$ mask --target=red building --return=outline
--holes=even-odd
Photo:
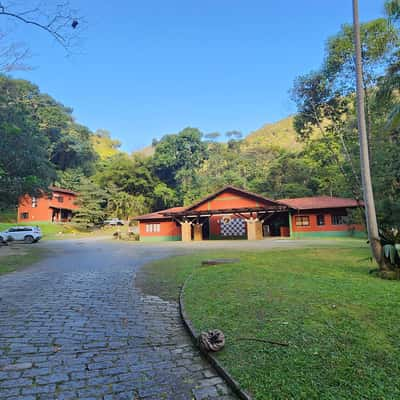
[[[279,200],[279,202],[286,205],[290,208],[289,215],[290,236],[294,238],[345,236],[365,236],[365,227],[360,224],[354,224],[349,221],[349,210],[363,207],[363,203],[353,199],[324,196],[312,197],[288,199]]]
[[[48,194],[43,192],[40,196],[35,197],[27,195],[20,198],[18,208],[18,222],[41,222],[45,221],[52,222],[68,222],[71,220],[73,211],[78,208],[75,202],[76,202],[77,194],[70,190],[50,186]]]
[[[355,200],[326,196],[294,199],[272,200],[254,193],[229,186],[217,192],[188,207],[178,207],[140,216],[135,218],[139,223],[140,241],[163,241],[180,240],[184,241],[214,239],[242,239],[257,240],[269,236],[279,236],[297,238],[332,236],[355,236],[364,235],[364,226],[348,223],[348,210],[357,208],[363,205]]]

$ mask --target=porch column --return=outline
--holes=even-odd
[[[197,223],[193,225],[194,227],[194,241],[202,241],[203,239],[203,235],[202,228],[203,224]]]
[[[246,219],[247,225],[247,232],[248,240],[262,240],[263,236],[262,227],[262,222],[256,218],[251,218],[247,220]]]
[[[187,242],[187,241],[191,241],[191,222],[187,221],[183,221],[182,223],[181,221],[181,231],[182,241]]]

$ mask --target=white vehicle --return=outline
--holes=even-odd
[[[0,242],[17,241],[23,241],[26,243],[34,243],[39,241],[42,237],[41,231],[39,227],[27,226],[16,226],[10,228],[7,230],[0,232]]]
[[[111,218],[113,219],[105,220],[104,223],[105,225],[116,226],[120,226],[124,225],[124,222],[121,220],[117,218]]]

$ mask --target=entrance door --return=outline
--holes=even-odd
[[[209,218],[205,218],[201,223],[203,224],[202,227],[203,240],[209,240],[210,238],[210,223]]]

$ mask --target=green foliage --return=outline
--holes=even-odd
[[[118,153],[118,150],[121,145],[120,141],[111,138],[111,134],[107,130],[99,129],[94,132],[94,133],[91,137],[91,142],[95,151],[99,156],[103,160]]]
[[[170,187],[186,186],[186,188],[191,184],[193,177],[193,172],[200,167],[202,163],[207,157],[206,144],[201,140],[202,134],[198,129],[192,128],[186,128],[177,134],[169,135],[164,136],[157,144],[155,149],[155,153],[153,157],[153,164],[155,173],[160,180]],[[182,189],[179,197],[183,198],[183,193],[186,189]]]
[[[314,179],[312,168],[307,163],[305,159],[300,157],[296,157],[296,154],[290,153],[284,153],[272,163],[268,174],[266,177],[265,187],[266,187],[269,195],[274,198],[305,197],[310,196],[317,191],[318,184],[315,178]]]
[[[380,76],[382,67],[386,65],[396,45],[398,38],[396,29],[388,23],[386,19],[381,18],[361,24],[360,30],[362,46],[362,51],[364,75],[364,84],[367,88],[375,85],[378,77]],[[352,25],[345,24],[339,33],[328,40],[326,54],[327,52],[324,68],[324,74],[333,80],[335,89],[340,91],[343,94],[353,93],[355,86],[355,74],[353,28]]]
[[[3,208],[0,207],[0,223],[15,223],[17,219],[17,212],[16,208],[11,207]]]
[[[47,187],[54,175],[54,168],[48,160],[49,156],[48,147],[48,139],[41,134],[35,118],[34,110],[24,100],[30,86],[27,82],[13,80],[0,76],[0,206],[11,206],[16,204],[19,196],[24,193],[34,194],[40,187]]]
[[[73,222],[86,227],[91,227],[100,225],[106,219],[106,209],[109,196],[107,192],[94,182],[86,178],[79,187],[79,194],[77,202],[79,209],[74,213]]]
[[[46,188],[55,181],[66,183],[68,187],[76,189],[78,182],[70,179],[72,175],[87,175],[92,173],[97,156],[93,149],[91,142],[91,132],[85,127],[76,123],[72,116],[72,110],[64,106],[48,95],[41,93],[38,87],[27,81],[0,76],[0,203],[8,206],[16,204],[19,196],[27,193],[34,194],[40,189]]]
[[[58,171],[57,178],[55,182],[55,186],[75,191],[79,191],[81,183],[85,179],[85,175],[81,169],[77,168],[78,169],[69,169],[62,171]]]
[[[155,180],[152,174],[149,160],[139,155],[130,156],[125,153],[119,153],[110,157],[98,165],[94,179],[101,187],[106,188],[111,185],[114,185],[119,189],[132,195],[143,195],[148,198],[151,195],[154,185]]]
[[[385,3],[385,10],[388,17],[392,20],[399,20],[400,18],[400,1],[398,0],[386,0]]]
[[[332,194],[350,195],[356,198],[361,198],[361,190],[358,140],[355,110],[355,77],[353,31],[352,26],[344,25],[339,33],[328,40],[324,62],[320,70],[298,78],[295,82],[292,94],[299,112],[295,117],[294,126],[300,138],[308,143],[303,154],[313,167],[314,176],[319,180],[319,190],[326,190],[330,185]],[[398,28],[384,19],[377,19],[361,25],[362,52],[364,67],[364,83],[366,90],[366,111],[374,190],[377,195],[377,209],[380,225],[385,226],[392,226],[400,223],[400,211],[396,203],[399,195],[399,163],[397,153],[399,141],[398,122],[399,52]],[[316,127],[322,135],[313,138],[311,134]]]
[[[148,212],[148,208],[146,198],[142,195],[134,196],[122,191],[110,191],[109,194],[109,198],[107,208],[108,213],[110,216],[125,220],[129,220],[129,218],[135,216],[139,215],[144,214]]]
[[[390,228],[392,229],[385,229],[380,231],[381,241],[382,246],[383,244],[383,255],[388,263],[391,269],[396,271],[400,275],[400,229]]]

